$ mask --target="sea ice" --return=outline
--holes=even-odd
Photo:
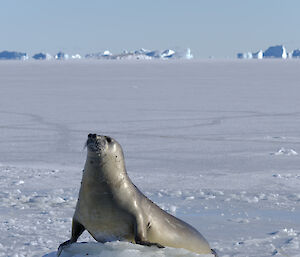
[[[153,201],[198,229],[218,252],[220,256],[254,257],[279,256],[299,256],[300,210],[300,176],[298,151],[300,139],[300,109],[299,64],[298,60],[224,61],[213,60],[201,61],[88,61],[71,61],[65,62],[0,62],[0,118],[1,122],[0,145],[0,256],[54,256],[58,245],[70,238],[72,217],[77,200],[85,157],[84,145],[88,132],[111,135],[123,145],[128,173],[135,185]],[[100,251],[104,254],[147,256],[156,255],[169,257],[184,252],[167,248],[162,250],[123,243],[96,244],[86,231],[78,240],[88,244],[75,244],[69,250],[81,255],[86,247],[91,248],[91,254]]]

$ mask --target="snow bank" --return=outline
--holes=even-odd
[[[212,257],[215,255],[207,254],[201,255],[190,252],[184,249],[179,249],[166,247],[161,249],[154,246],[150,247],[133,244],[126,242],[111,242],[103,244],[99,243],[93,243],[76,243],[67,248],[61,253],[60,257],[87,257],[85,256],[94,257],[156,257]],[[56,252],[52,252],[43,256],[44,257],[56,257]]]
[[[274,155],[281,155],[294,156],[299,154],[294,150],[292,149],[286,149],[284,147],[280,148],[277,152],[273,153],[270,154]]]

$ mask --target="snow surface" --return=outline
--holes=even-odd
[[[124,149],[128,173],[136,185],[151,199],[164,209],[193,225],[204,235],[219,255],[224,257],[233,256],[300,256],[300,156],[296,153],[300,153],[300,72],[300,62],[296,60],[206,61],[159,61],[145,62],[137,61],[25,62],[0,62],[0,164],[0,256],[55,256],[58,245],[69,238],[71,230],[71,221],[77,198],[85,157],[84,143],[88,133],[107,134],[117,139]],[[144,247],[121,242],[98,244],[85,232],[79,240],[88,244],[75,244],[64,252],[64,256],[103,256],[196,256],[183,250],[167,248],[161,249]]]
[[[99,257],[97,256],[106,257],[112,256],[117,257],[157,257],[165,257],[169,256],[176,257],[215,257],[211,254],[204,254],[200,255],[198,254],[192,253],[184,249],[180,249],[165,247],[167,248],[160,249],[154,246],[150,247],[145,247],[140,245],[132,244],[128,242],[110,242],[103,244],[96,243],[90,242],[92,243],[79,243],[73,244],[69,247],[64,250],[60,256],[61,257],[77,257],[82,256]],[[55,252],[42,256],[45,257],[55,257],[57,256]]]

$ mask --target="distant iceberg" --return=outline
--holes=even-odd
[[[237,54],[237,58],[242,59],[252,59],[253,58],[253,54],[251,52],[247,52],[245,53],[239,53]]]
[[[151,51],[149,50],[147,50],[143,48],[140,49],[135,51],[134,53],[137,54],[145,54]]]
[[[71,55],[71,58],[74,59],[82,59],[81,55],[79,54],[74,54],[76,55]]]
[[[116,60],[123,59],[192,59],[193,57],[189,48],[183,51],[178,51],[171,49],[167,49],[162,51],[160,50],[149,50],[142,48],[141,49],[131,52],[127,51],[123,51],[123,53],[119,54],[112,54],[109,50],[103,51],[105,52],[86,54],[85,58],[91,59],[89,58],[98,59],[118,59]]]
[[[172,58],[174,55],[175,53],[176,52],[170,49],[166,49],[168,50],[163,51],[161,55],[162,58]]]
[[[113,54],[108,50],[103,51],[105,52],[101,52],[95,53],[87,54],[86,53],[85,58],[91,59],[89,58],[96,59],[113,59]]]
[[[27,54],[27,53],[11,51],[4,51],[0,52],[0,60],[27,60],[29,58]]]
[[[52,56],[50,54],[46,53],[38,53],[32,56],[32,58],[36,60],[48,60],[52,59]]]
[[[193,57],[192,53],[190,48],[184,49],[179,49],[173,50],[175,49],[157,50],[149,50],[143,48],[133,51],[129,51],[125,50],[121,53],[114,54],[108,50],[102,52],[90,53],[83,56],[79,54],[74,54],[70,55],[65,53],[61,51],[54,55],[53,56],[47,53],[40,52],[35,54],[31,56],[32,59],[37,60],[47,60],[54,59],[58,60],[79,59],[84,59],[82,58],[91,59],[116,60],[129,59],[141,60],[162,59],[192,59]],[[25,60],[30,59],[26,53],[17,52],[13,51],[13,52],[4,51],[0,53],[0,60],[6,60],[10,59],[19,60]]]
[[[295,49],[292,53],[292,57],[295,58],[300,58],[300,50],[299,49]]]
[[[109,50],[105,50],[102,54],[102,56],[107,57],[108,56],[112,56],[112,54]]]
[[[291,55],[287,53],[286,48],[282,45],[275,45],[277,46],[272,46],[263,52],[263,50],[259,50],[259,51],[253,53],[249,52],[243,53],[239,53],[237,54],[237,58],[242,59],[255,59],[272,58],[276,58],[287,59]]]
[[[187,48],[185,57],[187,58],[185,59],[193,59],[194,57],[191,52],[191,49],[189,48]]]
[[[264,58],[279,58],[286,59],[287,57],[287,53],[286,48],[282,45],[278,45],[276,46],[272,46],[267,49],[263,54]]]
[[[252,57],[255,59],[263,59],[263,51],[261,50],[257,52],[252,54]]]
[[[69,59],[69,55],[62,52],[60,52],[55,55],[55,59],[60,60],[68,60]]]

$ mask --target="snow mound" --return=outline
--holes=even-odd
[[[282,147],[283,148],[281,148],[276,152],[271,154],[274,155],[281,155],[294,156],[299,154],[294,150],[292,149],[286,149]]]
[[[110,256],[117,257],[176,257],[194,257],[198,256],[205,257],[213,257],[212,253],[203,255],[193,253],[188,251],[184,249],[171,248],[167,247],[162,249],[155,246],[150,247],[133,244],[126,242],[122,242],[118,241],[116,242],[109,242],[104,244],[92,242],[86,243],[75,243],[70,246],[62,251],[60,257],[87,257],[85,256],[94,257],[106,257]],[[57,252],[53,252],[42,257],[55,257]]]

